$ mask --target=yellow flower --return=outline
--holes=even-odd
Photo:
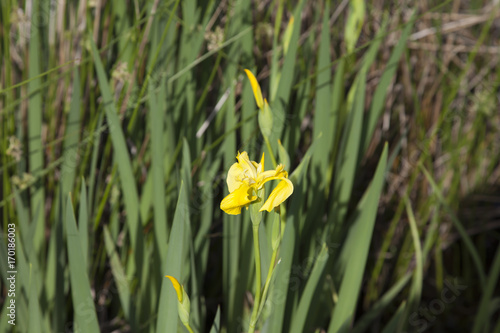
[[[264,153],[260,163],[250,161],[247,152],[242,152],[237,155],[238,162],[233,164],[228,171],[227,180],[228,189],[230,193],[221,201],[220,208],[228,214],[235,215],[240,214],[242,207],[248,207],[249,204],[255,202],[259,199],[257,191],[261,189],[266,182],[273,180],[281,180],[279,184],[275,187],[259,211],[267,210],[269,212],[287,199],[293,192],[293,184],[288,178],[288,174],[284,169],[282,164],[278,165],[275,170],[264,171]]]

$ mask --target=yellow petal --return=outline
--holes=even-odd
[[[169,278],[172,283],[174,288],[176,291],[178,299],[178,300],[181,304],[183,300],[183,288],[178,281],[178,280],[171,276],[164,276],[168,278]]]
[[[232,192],[228,195],[221,201],[220,208],[228,214],[233,215],[237,215],[241,213],[241,208],[256,200],[257,196],[255,195],[253,187],[243,183],[239,188]]]
[[[279,179],[283,179],[288,177],[288,173],[284,170],[284,166],[280,163],[275,170],[270,170],[259,173],[257,181],[259,190],[266,182],[273,180]]]
[[[276,179],[280,179],[284,177],[276,177],[276,171],[274,170],[269,170],[260,173],[257,180],[258,187],[259,189],[267,182]]]
[[[282,180],[271,193],[266,201],[259,211],[267,210],[269,213],[274,208],[278,206],[288,198],[293,192],[293,185],[290,180],[286,178],[282,178]]]
[[[243,169],[245,171],[249,170],[250,174],[251,175],[247,175],[255,179],[257,178],[257,170],[255,166],[249,159],[247,152],[243,151],[242,153],[238,153],[237,157],[238,161],[238,162]]]
[[[264,105],[261,89],[259,84],[257,80],[251,71],[247,69],[245,69],[245,71],[247,75],[251,85],[256,101],[256,103],[259,109],[262,109]]]
[[[234,191],[240,187],[242,183],[242,180],[245,176],[243,167],[238,163],[234,163],[230,168],[227,175],[227,183],[229,192],[233,192]]]
[[[264,170],[265,166],[265,156],[263,151],[262,157],[260,163],[261,168],[260,171],[261,173]]]

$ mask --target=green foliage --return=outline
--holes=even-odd
[[[256,289],[251,211],[231,217],[218,208],[227,191],[226,174],[238,152],[247,151],[253,161],[266,154],[266,170],[272,169],[273,159],[284,164],[295,189],[278,212],[264,213],[258,229],[264,302],[258,310],[258,332],[358,332],[443,331],[500,332],[498,305],[500,262],[498,223],[491,219],[498,210],[500,116],[497,111],[500,70],[493,30],[500,6],[478,1],[470,3],[481,10],[457,13],[450,0],[436,6],[411,4],[404,9],[354,0],[339,6],[333,1],[274,1],[270,7],[251,0],[207,1],[187,0],[115,2],[63,2],[2,0],[0,28],[0,217],[4,237],[0,237],[0,255],[3,303],[0,320],[0,332],[186,332],[178,316],[177,294],[165,274],[177,278],[190,298],[190,325],[195,332],[245,332],[250,322]],[[267,138],[261,136],[258,110],[244,68],[255,73],[269,106],[260,116]],[[9,296],[9,259],[10,225],[15,225],[16,297]],[[9,300],[16,300],[16,327],[9,324]],[[476,16],[475,26],[458,25],[463,14]],[[420,315],[429,308],[436,320]]]

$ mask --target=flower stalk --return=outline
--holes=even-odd
[[[252,225],[254,247],[255,269],[256,274],[255,281],[255,294],[253,307],[250,319],[248,333],[254,333],[259,318],[263,309],[275,270],[277,255],[282,236],[280,212],[280,206],[293,192],[293,184],[288,178],[288,174],[284,169],[284,165],[277,163],[269,139],[272,133],[273,123],[273,116],[267,100],[263,98],[261,89],[255,77],[249,70],[245,69],[253,91],[257,106],[260,110],[258,117],[259,126],[274,166],[275,170],[265,171],[265,154],[263,154],[260,163],[249,159],[247,152],[238,153],[236,162],[229,168],[226,181],[230,193],[221,201],[220,208],[226,213],[232,215],[239,215],[243,207],[250,210]],[[262,285],[261,259],[259,233],[259,228],[262,221],[262,212],[266,211],[270,213],[275,210],[272,229],[272,254],[269,268],[263,290]],[[265,199],[265,183],[272,180],[279,180],[278,184]],[[280,152],[280,156],[284,155],[288,156],[285,160],[289,161],[288,155]],[[278,142],[280,149],[283,149],[280,142]]]
[[[254,250],[256,271],[256,291],[255,296],[254,305],[251,316],[248,333],[253,333],[255,330],[255,326],[257,322],[258,318],[258,311],[260,306],[261,296],[261,265],[260,254],[259,231],[259,225],[253,225]]]
[[[279,212],[275,212],[273,221],[272,242],[272,248],[273,250],[270,263],[261,299],[262,300],[257,313],[257,319],[259,318],[265,305],[266,300],[271,281],[275,271],[275,265],[277,254],[279,247],[281,239],[281,225],[280,216]]]

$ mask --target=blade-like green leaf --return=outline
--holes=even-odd
[[[182,283],[182,264],[185,257],[183,253],[185,234],[185,220],[188,215],[189,209],[185,190],[185,186],[181,184],[171,232],[169,240],[165,269],[163,275],[168,275],[172,276]],[[163,278],[161,285],[161,290],[159,302],[158,313],[156,328],[156,333],[171,332],[177,332],[178,318],[177,304],[178,302],[177,295],[169,279]]]
[[[32,21],[30,25],[32,32],[29,47],[29,75],[30,79],[28,85],[28,131],[29,161],[29,171],[33,177],[38,177],[35,183],[30,187],[31,201],[31,213],[35,214],[32,219],[36,226],[36,231],[33,240],[33,245],[36,253],[40,255],[44,253],[45,221],[44,209],[45,205],[45,188],[39,175],[42,171],[44,167],[44,161],[42,141],[42,92],[40,72],[40,36],[39,25],[35,22],[40,16],[40,6],[39,0],[34,0],[31,5],[32,11],[31,15]]]
[[[366,331],[372,322],[374,320],[379,317],[381,313],[408,283],[412,275],[409,273],[402,277],[397,283],[393,285],[391,289],[389,290],[372,306],[370,310],[363,315],[360,319],[356,321],[356,324],[351,333],[361,333]]]
[[[317,138],[320,133],[323,135],[323,144],[315,151],[311,165],[314,171],[311,176],[312,178],[311,182],[320,187],[317,189],[321,190],[323,186],[327,186],[327,182],[323,181],[325,175],[328,171],[328,165],[332,151],[333,139],[335,136],[335,128],[332,128],[333,123],[333,116],[331,108],[331,72],[329,65],[331,61],[330,56],[329,7],[329,3],[327,2],[324,10],[320,44],[318,52],[318,63],[317,67],[319,72],[316,78],[316,106],[314,116],[313,136]],[[324,202],[324,200],[318,200],[318,202]],[[327,71],[322,69],[327,67]]]
[[[74,183],[76,171],[78,164],[79,154],[78,149],[78,145],[80,137],[80,109],[82,105],[80,90],[80,80],[79,73],[76,66],[73,72],[73,82],[71,102],[67,123],[63,148],[63,163],[61,169],[61,178],[63,197],[65,197],[72,189]]]
[[[158,101],[158,96],[153,93],[153,87],[150,83],[149,92],[149,97],[150,111],[149,115],[151,135],[151,168],[153,183],[152,189],[154,216],[154,222],[155,236],[160,258],[163,266],[166,262],[168,232],[167,219],[165,200],[165,187],[163,159],[164,151],[163,142],[164,120],[164,110],[161,110]]]
[[[216,316],[215,316],[213,324],[211,328],[210,333],[219,333],[221,332],[220,315],[220,307],[217,308]]]
[[[450,217],[454,225],[461,237],[474,262],[480,282],[480,287],[484,286],[486,282],[486,279],[482,262],[475,246],[467,232],[460,221],[458,219],[453,211],[445,200],[441,191],[431,175],[423,165],[419,164],[420,169],[421,169],[432,188],[435,194],[440,202],[446,210]]]
[[[383,188],[388,151],[388,147],[386,143],[376,170],[371,184],[365,193],[356,210],[355,217],[344,245],[350,252],[347,254],[348,260],[339,294],[339,298],[334,310],[332,319],[327,333],[341,332],[345,331],[352,320],[356,306],[370,246],[380,194]]]
[[[75,321],[79,332],[100,332],[94,304],[91,294],[91,290],[86,268],[82,263],[84,259],[81,247],[81,242],[77,228],[73,207],[71,200],[71,196],[68,196],[66,208],[66,226],[67,246],[69,266],[69,274],[71,285],[71,290]]]
[[[423,277],[423,267],[424,263],[422,253],[422,248],[419,235],[417,223],[410,203],[408,197],[406,197],[406,209],[412,237],[414,245],[415,251],[415,259],[416,265],[412,283],[404,316],[409,316],[409,312],[415,309],[419,303],[421,298],[422,291]]]
[[[294,17],[295,17],[292,36],[290,40],[288,49],[284,59],[283,65],[279,77],[279,81],[276,96],[271,101],[271,108],[273,112],[273,127],[272,134],[269,138],[273,151],[277,151],[277,145],[278,139],[281,139],[283,129],[285,125],[286,117],[286,111],[290,98],[295,72],[297,52],[299,47],[299,39],[301,27],[301,19],[300,19],[305,0],[300,0],[294,11]]]
[[[321,277],[329,256],[328,247],[324,244],[320,252],[317,256],[314,265],[303,292],[301,298],[291,325],[291,333],[298,333],[306,331],[305,328],[306,321],[312,308],[313,298],[321,287],[320,280]]]
[[[93,58],[103,99],[103,103],[106,113],[106,118],[109,125],[109,130],[114,150],[123,195],[127,212],[126,219],[128,226],[135,260],[135,264],[139,267],[142,262],[143,252],[143,234],[141,226],[139,222],[139,198],[135,184],[135,180],[124,136],[116,110],[113,97],[104,68],[94,41],[91,38],[91,43]],[[140,268],[137,269],[140,273]]]
[[[28,331],[34,333],[41,332],[42,325],[41,318],[41,312],[36,284],[35,284],[33,280],[37,278],[35,275],[31,275],[30,278],[31,279],[29,295],[29,312]]]
[[[399,333],[398,328],[398,323],[400,322],[401,318],[403,318],[406,307],[406,301],[403,301],[396,312],[392,317],[388,324],[383,329],[382,333]]]
[[[474,322],[474,324],[472,332],[475,333],[485,332],[489,332],[490,323],[493,318],[493,313],[491,305],[493,302],[492,297],[493,299],[494,292],[496,287],[497,289],[500,272],[500,246],[497,248],[495,256],[484,288],[479,306]]]
[[[104,226],[104,238],[106,250],[107,254],[110,259],[111,270],[118,290],[118,293],[124,314],[126,319],[134,319],[130,317],[131,312],[130,309],[131,305],[130,288],[129,283],[124,270],[118,254],[115,248],[115,245],[110,234],[107,226]]]
[[[349,113],[344,130],[336,163],[335,176],[332,195],[333,201],[330,223],[336,227],[342,223],[347,212],[347,208],[351,195],[359,158],[358,154],[361,135],[363,117],[366,82],[366,72],[362,71],[357,78],[357,84],[354,85],[349,95],[354,99],[352,103],[352,109]]]
[[[84,259],[83,265],[88,268],[89,244],[89,224],[88,217],[87,194],[85,182],[82,176],[80,199],[78,226],[79,232],[82,250],[82,252]]]

